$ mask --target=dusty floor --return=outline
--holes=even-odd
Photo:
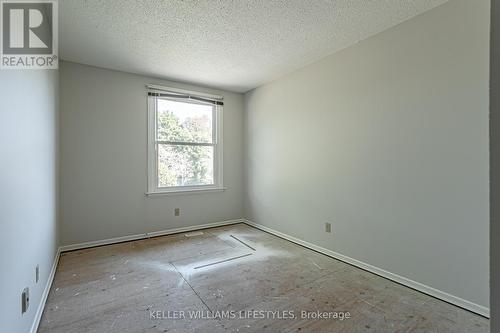
[[[305,332],[489,332],[489,320],[426,295],[245,225],[230,226],[203,230],[203,233],[180,234],[70,252],[62,254],[38,332],[64,333],[81,332]],[[303,310],[310,317],[321,311],[326,318],[318,319],[303,318]]]

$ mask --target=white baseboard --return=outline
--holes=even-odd
[[[60,251],[63,252],[99,246],[112,244],[129,241],[149,238],[154,237],[186,232],[197,230],[210,228],[234,224],[241,223],[245,223],[245,219],[237,219],[235,220],[230,220],[185,227],[164,230],[145,233],[100,240],[81,243],[62,246],[60,247]]]
[[[62,249],[58,248],[54,260],[46,285],[42,294],[41,299],[36,312],[32,326],[29,333],[36,333],[38,329],[44,309],[54,278],[58,263],[60,256],[61,250]]]
[[[431,287],[355,259],[305,241],[270,228],[246,219],[238,219],[186,227],[177,228],[147,233],[113,238],[102,240],[62,246],[57,251],[52,268],[31,328],[30,333],[36,333],[40,322],[50,289],[52,285],[60,256],[62,252],[116,243],[153,237],[193,231],[203,229],[235,224],[244,223],[282,238],[324,254],[331,257],[353,265],[414,289],[486,317],[490,317],[490,309]]]
[[[330,250],[302,240],[254,222],[249,220],[245,220],[245,223],[249,225],[272,234],[321,253],[334,258],[371,272],[401,284],[419,291],[463,308],[488,318],[490,317],[490,312],[489,308],[482,306],[442,291],[385,270]]]
[[[243,219],[236,219],[193,226],[177,228],[133,235],[101,240],[69,245],[59,247],[56,253],[51,271],[50,273],[44,290],[31,328],[29,333],[36,333],[38,329],[45,306],[55,275],[60,256],[62,252],[92,247],[96,246],[105,245],[140,239],[186,232],[203,229],[204,229],[241,223],[247,222]]]

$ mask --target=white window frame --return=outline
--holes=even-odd
[[[213,144],[193,143],[188,145],[198,146],[196,145],[210,146],[214,146],[214,163],[213,168],[214,184],[202,185],[163,187],[158,187],[158,155],[157,151],[158,145],[163,143],[176,144],[175,142],[169,142],[157,140],[156,130],[157,122],[157,99],[163,99],[184,102],[206,104],[192,99],[169,97],[147,96],[148,122],[148,189],[145,195],[156,195],[183,194],[201,192],[215,192],[222,191],[226,189],[223,185],[223,106],[214,104],[212,118]],[[172,88],[168,90],[180,94],[193,96],[193,92],[176,89]],[[196,95],[205,98],[209,95],[198,93]]]

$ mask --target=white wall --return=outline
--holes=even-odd
[[[60,71],[61,87],[60,93],[61,109],[61,243],[65,245],[162,230],[241,218],[243,201],[242,133],[243,125],[243,98],[241,94],[201,88],[67,62],[62,62]],[[153,197],[146,197],[147,183],[147,99],[145,86],[148,82],[224,95],[224,185],[228,188],[225,192]],[[181,210],[181,217],[174,217],[174,210],[178,206]]]
[[[0,303],[0,331],[22,333],[30,330],[54,261],[58,243],[57,238],[57,152],[57,135],[58,73],[54,70],[2,70],[0,74]],[[21,292],[26,287],[30,287],[30,306],[26,314],[21,315]],[[35,284],[35,266],[40,264],[40,281]]]
[[[246,94],[246,184],[245,215],[253,221],[459,297],[488,308],[488,100],[489,0],[452,0],[444,5]],[[328,221],[333,223],[333,234],[324,233],[324,224]]]

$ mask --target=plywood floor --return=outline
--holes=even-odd
[[[489,332],[489,323],[487,319],[354,267],[243,224],[203,230],[203,233],[179,234],[76,251],[62,254],[38,332],[42,333],[99,332],[356,332]],[[315,319],[302,318],[303,313],[312,316],[319,311],[331,318]]]

